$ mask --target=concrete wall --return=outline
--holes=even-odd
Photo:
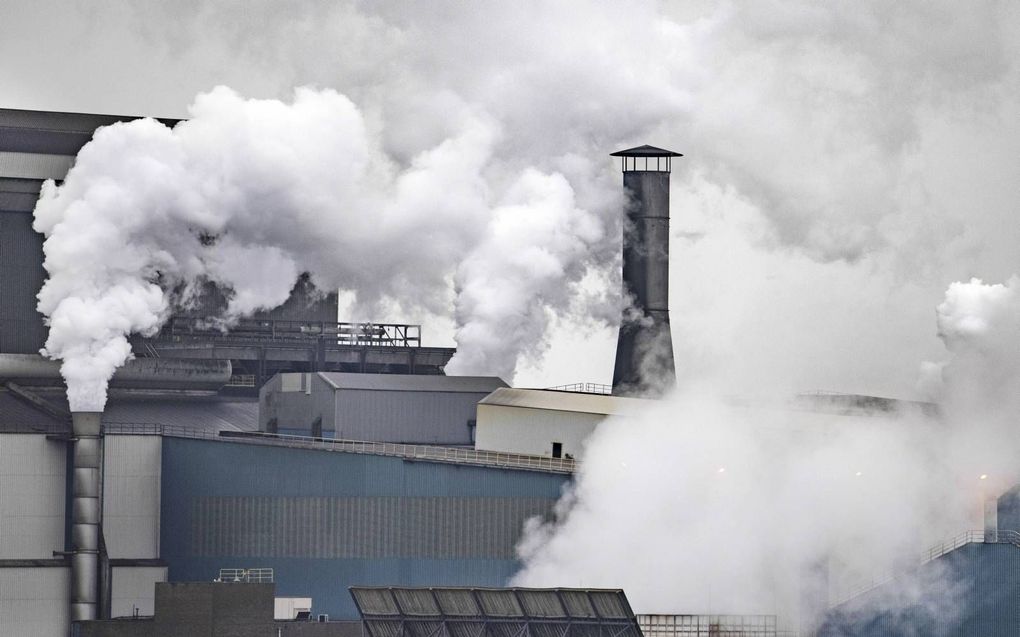
[[[0,559],[51,559],[53,550],[63,550],[65,545],[65,512],[66,444],[49,440],[42,434],[2,434],[0,438]]]
[[[161,436],[109,435],[104,438],[104,474],[103,529],[110,558],[153,559],[159,557],[159,526],[161,470]]]
[[[69,622],[69,605],[70,567],[50,566],[52,567],[0,568],[0,635],[15,637],[62,637],[67,634]]]
[[[562,442],[562,454],[578,458],[583,454],[584,442],[606,415],[498,405],[479,404],[475,449],[545,456],[552,456],[552,442]]]
[[[155,583],[167,581],[167,567],[135,567],[112,567],[112,590],[111,617],[131,617],[135,615],[145,616],[154,614],[154,605]]]

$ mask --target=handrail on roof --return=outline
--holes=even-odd
[[[922,566],[967,545],[976,543],[995,544],[1011,544],[1020,549],[1020,531],[1003,529],[999,530],[970,530],[962,532],[951,538],[932,546],[920,555],[920,559],[916,566]],[[837,606],[894,580],[898,576],[894,573],[888,573],[873,578],[850,589],[842,595],[838,599],[832,606]]]
[[[218,431],[175,425],[152,423],[107,423],[102,427],[105,434],[141,434],[255,444],[362,454],[400,457],[405,459],[566,474],[574,473],[577,465],[575,459],[550,457],[418,444],[393,443],[321,438],[264,432]]]

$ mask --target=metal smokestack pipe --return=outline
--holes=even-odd
[[[100,496],[101,464],[101,412],[72,412],[72,430],[74,439],[73,462],[71,541],[71,577],[70,616],[73,621],[92,620],[97,618],[99,580],[99,540],[102,505]]]
[[[613,394],[646,397],[660,397],[675,385],[676,379],[668,312],[669,240],[669,199],[671,159],[682,154],[646,145],[612,153],[622,159],[623,181],[629,200],[624,227],[623,254],[623,275],[624,293],[631,303],[624,311],[619,332],[613,381]]]

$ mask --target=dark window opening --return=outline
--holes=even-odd
[[[558,442],[552,442],[552,457],[557,458],[562,458],[562,443]]]

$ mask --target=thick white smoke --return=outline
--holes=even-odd
[[[826,415],[824,395],[807,404],[732,400],[726,377],[691,384],[659,404],[650,404],[641,417],[605,421],[590,439],[575,485],[565,497],[553,522],[532,521],[519,548],[525,566],[513,582],[531,586],[623,586],[638,612],[760,613],[781,615],[798,630],[816,625],[821,613],[863,581],[914,565],[928,545],[981,525],[982,503],[1020,481],[1016,460],[1020,452],[1020,403],[1015,394],[1020,382],[1020,295],[1016,277],[1004,285],[984,285],[980,280],[951,284],[937,313],[939,333],[949,353],[945,362],[923,364],[922,373],[939,413],[907,403],[891,413],[875,407]],[[933,606],[936,591],[945,605],[945,591],[966,592],[966,582],[953,581],[935,566],[923,572],[920,581],[900,580],[895,595],[870,600],[883,608],[861,607],[857,613],[919,606],[950,620],[957,609]]]
[[[188,303],[207,281],[229,290],[225,321],[283,303],[301,272],[309,272],[318,290],[353,290],[362,304],[397,298],[402,306],[450,315],[454,272],[463,292],[458,302],[463,354],[453,365],[463,373],[498,373],[512,379],[519,353],[541,341],[545,308],[569,305],[569,284],[582,278],[591,252],[607,236],[599,217],[576,206],[572,185],[563,175],[528,169],[506,187],[484,178],[499,137],[498,125],[463,111],[450,135],[401,166],[390,160],[355,104],[335,91],[298,89],[291,104],[273,100],[248,100],[223,87],[197,97],[188,120],[171,129],[151,119],[102,128],[81,152],[62,186],[47,184],[37,206],[35,228],[46,236],[44,248],[49,276],[39,296],[39,308],[51,321],[46,353],[61,360],[73,409],[98,410],[105,404],[106,382],[130,354],[128,335],[154,333],[174,308]]]

